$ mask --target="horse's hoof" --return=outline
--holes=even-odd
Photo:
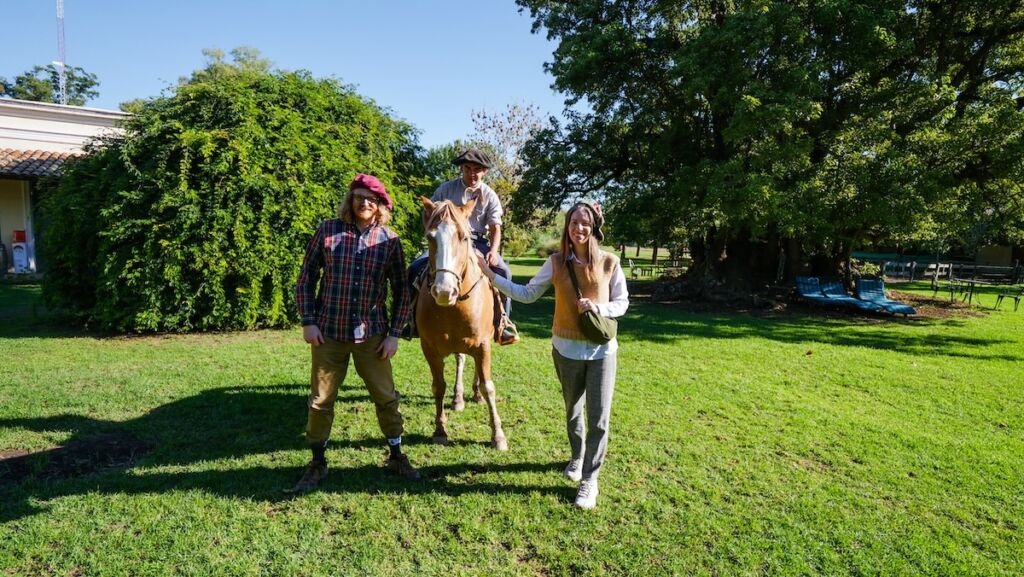
[[[508,451],[508,441],[503,437],[492,440],[492,444],[495,449],[499,451]]]
[[[456,401],[453,401],[452,406],[452,410],[455,411],[463,411],[465,407],[465,403],[464,400],[460,399]]]
[[[474,395],[473,400],[476,404],[481,404],[485,402],[484,398],[482,395],[476,394],[478,395]]]
[[[447,446],[449,443],[448,436],[432,436],[432,442],[436,445]]]

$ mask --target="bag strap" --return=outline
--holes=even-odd
[[[582,299],[583,296],[579,287],[577,277],[574,269],[574,265],[572,261],[567,259],[565,263],[567,267],[570,278],[576,293],[578,299]]]

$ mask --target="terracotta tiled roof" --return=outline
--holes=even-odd
[[[36,150],[19,150],[6,148],[0,150],[0,177],[38,177],[59,175],[64,161],[79,154],[74,152],[55,152]]]

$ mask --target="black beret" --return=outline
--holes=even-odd
[[[474,163],[489,169],[493,167],[493,164],[488,154],[478,149],[472,148],[466,150],[457,157],[452,160],[452,164],[459,166],[465,163]]]

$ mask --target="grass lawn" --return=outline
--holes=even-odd
[[[394,366],[407,422],[407,452],[426,478],[416,485],[389,477],[379,467],[386,453],[371,405],[354,373],[341,393],[329,452],[332,470],[322,490],[294,499],[282,496],[308,458],[302,439],[309,360],[298,331],[104,338],[67,327],[40,306],[38,286],[0,286],[0,452],[9,456],[0,467],[0,574],[7,575],[876,575],[1024,575],[1024,312],[1001,311],[908,321],[821,314],[810,309],[774,316],[689,312],[677,306],[635,303],[620,324],[620,358],[610,446],[596,511],[582,512],[571,506],[576,488],[560,474],[568,456],[560,394],[549,356],[550,297],[513,309],[525,342],[496,351],[494,371],[510,452],[491,450],[485,406],[472,404],[450,418],[453,445],[439,448],[428,443],[434,420],[428,370],[415,342],[403,342]],[[56,446],[86,446],[112,439],[133,439],[135,456],[120,454],[101,463],[69,462]],[[542,261],[524,258],[512,266],[516,275],[529,275]],[[931,296],[924,283],[908,289]],[[16,482],[11,462],[24,466]]]

